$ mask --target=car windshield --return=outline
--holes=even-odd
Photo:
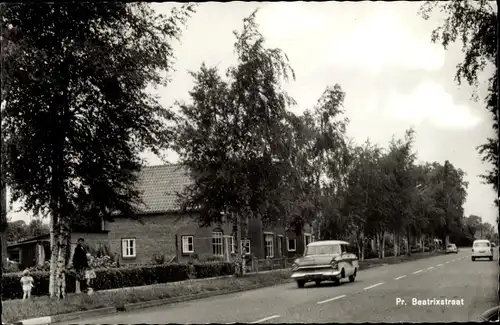
[[[474,246],[475,247],[489,247],[489,243],[485,242],[477,242],[479,243],[475,243]]]
[[[309,255],[323,255],[336,254],[340,254],[341,252],[340,245],[319,245],[321,246],[315,245],[317,246],[308,246],[306,249],[306,256]]]
[[[453,244],[450,244],[449,243],[448,248],[452,248],[456,245]]]

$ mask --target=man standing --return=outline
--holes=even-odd
[[[80,286],[81,281],[85,281],[85,271],[88,266],[88,263],[85,249],[83,246],[84,242],[84,238],[79,238],[77,242],[73,256],[72,264],[76,272],[76,278],[75,293],[81,293]]]

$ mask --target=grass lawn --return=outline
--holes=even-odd
[[[113,306],[120,307],[125,304],[191,295],[210,292],[218,292],[222,293],[237,289],[251,288],[255,286],[269,286],[284,283],[290,281],[290,271],[282,270],[263,274],[253,274],[242,277],[236,277],[198,281],[189,281],[175,282],[151,286],[129,288],[121,291],[97,291],[91,296],[83,294],[70,294],[63,300],[52,300],[47,297],[34,297],[26,302],[20,299],[2,301],[3,307],[2,320],[7,323],[18,321],[31,318],[56,315]]]

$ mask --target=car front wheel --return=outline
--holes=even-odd
[[[492,261],[493,259],[493,257],[489,257],[489,260]]]
[[[349,280],[350,282],[354,282],[356,277],[356,272],[357,274],[356,270],[355,270],[354,274],[350,276],[349,275]]]
[[[297,283],[298,288],[304,288],[305,284],[305,281],[303,280],[298,280]]]
[[[475,257],[471,257],[471,260],[474,261],[475,261]]]

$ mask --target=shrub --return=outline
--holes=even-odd
[[[365,251],[364,256],[365,259],[369,259],[378,258],[378,254],[376,250],[367,250],[369,251]]]
[[[134,266],[123,268],[113,268],[107,267],[95,269],[96,277],[93,282],[93,289],[99,290],[116,289],[126,287],[134,287],[162,283],[182,281],[192,278],[204,278],[234,274],[234,266],[230,263],[211,262],[213,263],[179,264],[176,263],[160,265]],[[2,277],[2,298],[7,299],[17,299],[22,297],[22,291],[20,280],[22,273],[16,273],[4,274]],[[33,271],[31,274],[35,281],[35,286],[32,292],[32,296],[48,295],[49,279],[49,271]],[[75,292],[75,272],[71,269],[66,272],[66,292],[71,293]]]
[[[21,269],[19,263],[8,263],[8,264],[5,268],[1,269],[3,270],[3,273],[16,273],[21,271]]]
[[[233,263],[220,263],[208,262],[210,263],[197,264],[193,264],[194,269],[196,278],[206,278],[211,277],[224,276],[234,274],[235,270],[235,267]]]
[[[113,261],[112,257],[105,255],[106,256],[98,257],[94,258],[92,262],[92,267],[95,268],[116,268],[117,266],[116,262]]]
[[[45,261],[44,264],[40,265],[32,266],[34,267],[29,268],[31,272],[50,271],[50,263],[49,261]]]
[[[154,264],[159,265],[165,264],[165,255],[163,254],[154,254],[152,259]]]
[[[225,257],[221,256],[209,256],[205,258],[204,261],[209,262],[223,262],[227,259]]]

